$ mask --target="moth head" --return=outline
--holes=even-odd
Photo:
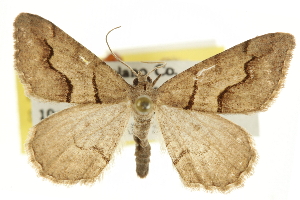
[[[145,84],[152,83],[152,80],[147,74],[145,75],[144,76],[140,70],[137,74],[137,76],[133,81],[133,85],[136,86],[139,84]]]
[[[139,96],[135,101],[134,104],[134,108],[139,114],[143,114],[146,115],[152,112],[153,110],[154,105],[152,100],[149,96],[145,95],[143,95]]]
[[[140,85],[138,84],[145,86],[146,88],[146,84],[147,85],[151,87],[155,87],[154,86],[158,80],[161,76],[161,75],[160,73],[154,81],[151,80],[153,79],[149,76],[147,75],[149,74],[145,75],[141,75],[139,71],[137,78],[136,77],[133,81],[133,85],[136,86]]]

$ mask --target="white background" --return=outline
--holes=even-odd
[[[229,194],[212,194],[201,191],[194,192],[183,187],[176,172],[173,168],[167,154],[159,154],[159,144],[153,144],[149,177],[140,181],[135,174],[134,151],[133,147],[125,148],[99,182],[92,186],[77,186],[67,187],[53,184],[36,177],[35,172],[28,164],[26,156],[20,154],[16,89],[13,65],[13,20],[21,12],[27,12],[37,14],[53,22],[71,36],[99,56],[105,55],[107,48],[105,42],[105,34],[111,29],[117,26],[123,26],[110,35],[110,46],[116,50],[120,49],[213,39],[227,48],[259,35],[272,32],[289,32],[296,36],[296,41],[300,36],[300,30],[299,26],[300,16],[297,1],[281,0],[222,1],[188,1],[164,0],[138,1],[129,0],[125,1],[102,0],[92,1],[88,0],[82,1],[0,0],[0,7],[0,89],[1,93],[0,126],[0,199],[13,199],[17,198],[30,199],[148,199],[293,199],[300,199],[298,192],[299,182],[299,149],[300,143],[299,139],[300,69],[300,59],[299,48],[296,48],[285,86],[279,97],[269,110],[259,115],[261,127],[261,136],[255,138],[260,159],[253,176],[246,180],[245,187],[234,191]]]

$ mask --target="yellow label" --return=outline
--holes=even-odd
[[[201,48],[197,48],[177,49],[170,50],[151,52],[127,54],[125,53],[121,54],[122,59],[125,61],[149,61],[170,60],[187,60],[194,61],[203,60],[219,53],[225,50],[224,49],[223,47],[205,47]]]
[[[19,120],[20,128],[21,146],[21,150],[23,154],[25,151],[24,147],[25,141],[27,138],[28,133],[30,128],[32,127],[31,108],[31,103],[29,98],[25,96],[24,88],[22,85],[18,76],[16,76],[17,86],[18,100]]]

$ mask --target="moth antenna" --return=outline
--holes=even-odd
[[[161,68],[165,67],[167,63],[165,62],[150,62],[146,61],[146,62],[143,61],[142,63],[159,63],[163,65],[161,65],[156,67],[148,73],[147,72],[147,76],[149,76],[149,74],[158,69]]]
[[[116,29],[121,27],[122,26],[117,26],[119,27],[114,28],[107,33],[106,36],[106,42],[109,49],[112,55],[120,62],[126,66],[131,70],[133,74],[138,77],[138,74],[128,65],[120,59],[117,55],[113,53],[108,43],[108,36],[110,33],[111,32]]]
[[[152,82],[152,85],[153,87],[161,76],[163,74],[159,74],[157,78]]]

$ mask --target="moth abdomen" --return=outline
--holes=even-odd
[[[134,129],[134,133],[133,137],[136,144],[135,157],[136,155],[136,170],[137,174],[140,178],[144,178],[147,176],[149,169],[150,156],[151,154],[150,152],[151,148],[147,138],[150,126],[151,118],[149,115],[150,119],[149,120],[148,117],[143,118],[137,116],[133,119],[135,119]]]
[[[150,153],[151,147],[148,141],[147,140],[146,145],[148,146],[142,146],[141,144],[142,142],[141,141],[138,137],[134,136],[134,139],[136,143],[136,148],[135,152],[136,160],[136,171],[137,175],[141,178],[145,178],[147,175],[149,170],[149,166],[151,151]],[[143,142],[144,145],[145,143],[146,142]]]

